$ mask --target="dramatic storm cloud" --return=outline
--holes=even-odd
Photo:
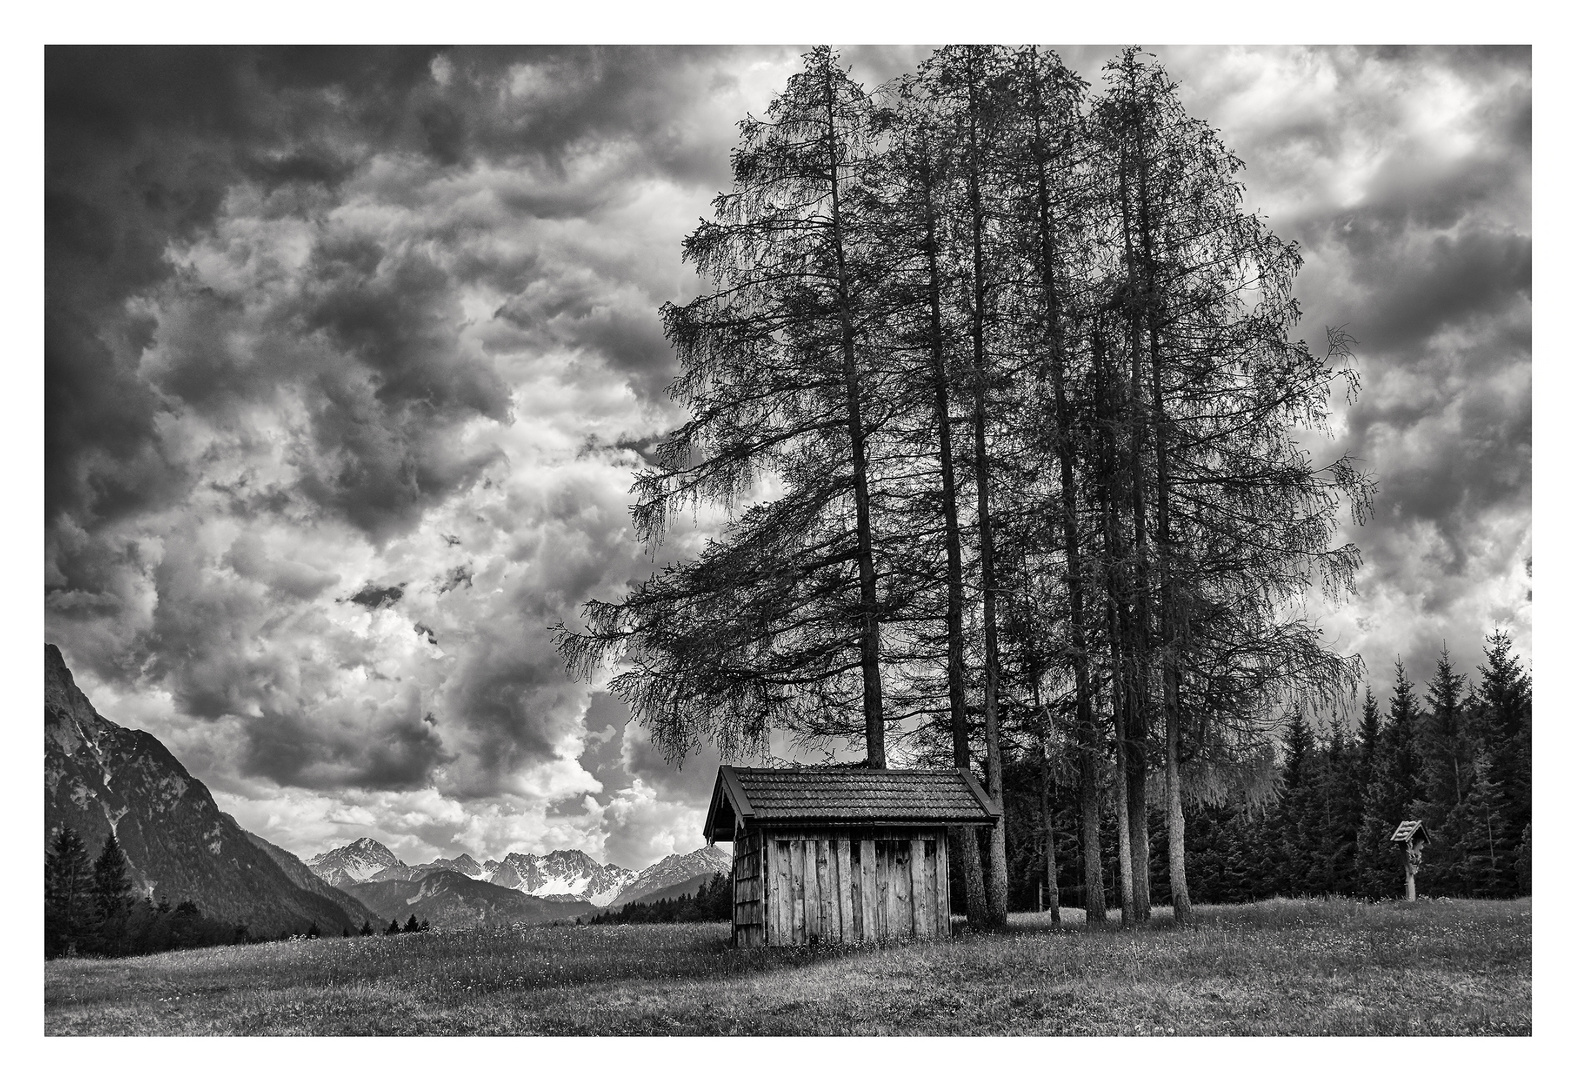
[[[156,733],[245,825],[303,853],[370,833],[408,857],[576,847],[634,867],[696,844],[714,756],[668,768],[614,698],[566,678],[547,628],[651,571],[626,514],[638,451],[679,419],[662,390],[676,371],[655,310],[697,287],[679,245],[727,179],[735,123],[785,83],[800,49],[50,50],[46,62],[46,631],[106,716]],[[1342,323],[1358,341],[1361,396],[1337,412],[1337,441],[1309,447],[1321,459],[1352,452],[1381,482],[1373,520],[1347,532],[1366,554],[1357,602],[1323,617],[1338,648],[1363,653],[1382,694],[1396,654],[1424,681],[1441,643],[1473,665],[1484,633],[1502,625],[1530,658],[1530,60],[1528,50],[1190,49],[1157,49],[1189,103],[1245,161],[1248,204],[1301,246],[1305,336]],[[926,49],[847,49],[856,76],[871,85],[911,67]],[[1073,48],[1062,53],[1093,84],[1112,49]],[[672,538],[664,559],[694,543],[703,521]]]

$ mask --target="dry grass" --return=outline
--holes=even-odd
[[[1472,901],[1366,904],[1333,898],[1199,908],[1199,926],[1177,930],[1165,911],[1136,933],[1087,931],[1076,917],[1053,933],[1042,915],[1012,916],[1012,933],[878,947],[733,950],[724,925],[570,927],[306,941],[203,950],[124,960],[61,960],[45,963],[45,1034],[617,1034],[1186,1035],[1529,1034],[1531,1025],[1531,902]]]

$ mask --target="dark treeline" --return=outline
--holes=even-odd
[[[45,859],[45,957],[73,954],[122,955],[144,954],[182,948],[242,943],[253,940],[246,926],[204,916],[195,902],[187,898],[172,906],[167,897],[135,899],[124,856],[113,833],[106,840],[96,860],[90,860],[85,842],[68,826],[57,833]]]
[[[166,897],[135,899],[126,859],[113,832],[107,837],[98,857],[91,862],[85,842],[75,831],[65,826],[56,833],[44,859],[45,957],[68,955],[120,956],[272,940],[252,933],[247,925],[205,916],[195,901],[188,898],[172,905]],[[430,929],[424,919],[417,923],[413,915],[402,929],[395,921],[383,932],[390,934]],[[303,933],[308,938],[320,937],[320,929],[313,921]],[[359,932],[364,936],[376,933],[368,922]],[[280,940],[303,935],[285,933]]]
[[[732,883],[729,875],[717,872],[708,883],[702,883],[695,894],[647,902],[633,901],[615,910],[608,910],[588,919],[588,925],[731,921],[733,902]]]
[[[1445,649],[1426,687],[1415,687],[1402,665],[1396,665],[1393,695],[1383,708],[1368,692],[1358,720],[1348,724],[1334,718],[1315,727],[1298,715],[1289,722],[1276,758],[1253,785],[1224,790],[1187,808],[1187,881],[1196,902],[1235,903],[1280,896],[1333,894],[1378,899],[1403,894],[1403,848],[1388,841],[1400,820],[1421,819],[1431,835],[1417,883],[1421,894],[1497,898],[1531,893],[1531,682],[1505,633],[1490,636],[1474,680],[1459,670]],[[1053,845],[1061,877],[1058,897],[1069,906],[1083,906],[1083,851],[1071,826],[1078,818],[1074,785],[1053,774],[1047,778],[1054,833],[1046,833],[1036,764],[1026,759],[1008,772],[1008,834],[1015,908],[1032,909],[1046,880],[1046,840]],[[1110,854],[1115,816],[1106,804],[1103,811],[1103,876],[1113,881],[1119,869]],[[1169,903],[1167,864],[1154,857],[1150,869],[1154,903]],[[1166,842],[1162,815],[1150,819],[1156,850]]]
[[[1097,92],[1048,51],[967,45],[940,49],[911,73],[866,91],[829,48],[814,49],[762,117],[745,117],[731,159],[733,181],[683,247],[711,291],[661,313],[682,371],[669,390],[689,419],[664,439],[633,486],[635,531],[654,551],[671,522],[703,505],[721,507],[730,521],[695,557],[660,569],[621,599],[587,603],[581,630],[558,627],[558,644],[574,675],[616,670],[610,686],[671,761],[712,743],[726,759],[771,760],[782,748],[862,754],[867,766],[954,766],[973,770],[1009,811],[1005,828],[958,831],[955,857],[970,925],[995,928],[1046,868],[1030,868],[1012,839],[1061,816],[1044,859],[1068,845],[1085,854],[1066,863],[1096,924],[1111,893],[1128,923],[1148,919],[1159,877],[1180,921],[1189,919],[1187,812],[1235,789],[1260,803],[1275,786],[1271,736],[1292,716],[1323,714],[1355,701],[1364,671],[1360,658],[1328,651],[1305,601],[1315,589],[1337,604],[1351,588],[1360,552],[1336,540],[1341,507],[1363,521],[1373,482],[1344,458],[1317,464],[1301,441],[1327,433],[1331,393],[1356,391],[1348,337],[1334,330],[1320,353],[1294,337],[1299,252],[1244,208],[1239,162],[1207,124],[1189,115],[1165,70],[1136,48],[1110,62]]]

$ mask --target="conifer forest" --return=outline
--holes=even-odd
[[[1530,676],[1505,634],[1439,646],[1433,672],[1396,671],[1386,702],[1366,688],[1373,668],[1393,659],[1343,653],[1325,638],[1315,614],[1348,598],[1363,558],[1355,542],[1381,480],[1351,459],[1325,454],[1340,405],[1359,394],[1358,345],[1342,328],[1302,328],[1294,288],[1301,255],[1246,206],[1240,162],[1206,122],[1189,114],[1165,68],[1135,47],[1120,54],[1091,86],[1041,48],[941,48],[909,74],[866,89],[829,48],[812,50],[763,115],[740,121],[729,188],[683,245],[706,290],[661,314],[682,370],[668,391],[689,418],[662,441],[633,487],[633,528],[654,553],[678,515],[721,510],[727,523],[707,543],[556,629],[559,649],[578,678],[611,671],[610,687],[673,763],[710,744],[732,761],[828,756],[870,767],[965,767],[1006,807],[1003,828],[961,831],[953,844],[953,891],[974,927],[1003,926],[1007,910],[1085,908],[1089,922],[1142,923],[1159,904],[1187,923],[1193,905],[1311,894],[1388,898],[1403,890],[1403,852],[1388,839],[1402,819],[1423,819],[1432,838],[1417,885],[1424,894],[1501,898],[1530,892]]]

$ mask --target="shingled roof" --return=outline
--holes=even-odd
[[[719,771],[705,828],[706,841],[731,840],[737,827],[798,825],[832,827],[936,824],[940,825],[991,824],[1001,813],[971,775],[962,770],[900,770],[853,768],[807,768],[773,769],[722,766]]]

